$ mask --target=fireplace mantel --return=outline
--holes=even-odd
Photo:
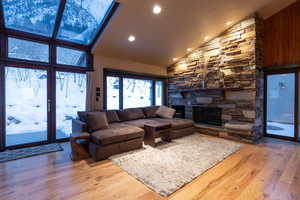
[[[190,89],[171,89],[170,88],[169,93],[180,93],[183,98],[185,98],[185,97],[188,93],[199,92],[217,91],[223,91],[221,92],[230,91],[236,91],[247,90],[246,88],[192,88]],[[249,88],[248,90],[254,90],[256,89],[251,89]]]
[[[170,89],[169,92],[182,92],[180,93],[187,92],[191,92],[204,91],[208,91],[215,90],[213,91],[217,90],[222,91],[228,90],[231,91],[235,91],[244,90],[244,88],[192,88],[188,89]]]

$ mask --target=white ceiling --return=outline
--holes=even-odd
[[[187,53],[186,48],[196,48],[205,42],[203,37],[207,36],[212,37],[216,36],[228,28],[225,22],[230,21],[234,23],[239,21],[257,11],[263,18],[267,18],[297,0],[120,0],[121,6],[100,38],[94,49],[94,54],[111,57],[160,66],[166,66],[173,63],[172,59],[175,57],[182,57]],[[159,4],[162,8],[162,13],[159,15],[154,15],[151,10],[155,4]],[[132,43],[128,42],[128,38],[131,34],[136,36],[136,41]]]

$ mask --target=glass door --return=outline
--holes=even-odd
[[[5,67],[5,96],[6,138],[5,136],[6,147],[26,144],[47,141],[48,139],[47,100],[47,82],[48,78],[47,74],[47,70],[29,69],[25,68]]]
[[[266,100],[267,100],[266,130],[267,134],[282,137],[291,138],[295,138],[295,91],[295,87],[296,73],[287,73],[285,74],[275,74],[267,75],[267,91]]]
[[[72,119],[76,119],[78,111],[85,111],[86,105],[86,74],[69,72],[56,72],[56,139],[60,139],[69,138],[72,132]]]

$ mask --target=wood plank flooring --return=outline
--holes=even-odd
[[[164,199],[177,200],[203,200],[233,200],[237,199],[242,200],[259,200],[263,199],[274,200],[300,200],[300,144],[276,139],[267,138],[256,145],[245,144],[242,149],[179,190],[167,198],[163,198],[132,177],[109,161],[104,161],[95,163],[90,160],[80,161],[75,163],[71,161],[69,156],[70,150],[68,143],[63,144],[65,151],[48,154],[5,163],[0,164],[0,200],[6,200],[16,199],[27,200],[59,200],[63,199],[82,200],[87,200],[91,199],[100,200],[160,200]]]

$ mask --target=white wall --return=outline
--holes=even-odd
[[[167,75],[167,71],[166,67],[146,64],[136,62],[127,60],[123,60],[116,58],[105,57],[100,55],[94,55],[94,67],[95,71],[92,74],[92,92],[92,103],[93,101],[92,107],[95,109],[101,109],[103,106],[103,95],[104,97],[103,91],[104,93],[103,86],[103,70],[104,68],[108,68],[128,71],[146,74],[157,75],[165,76]],[[101,91],[101,95],[100,100],[99,102],[96,102],[95,91],[97,87],[100,87]]]

